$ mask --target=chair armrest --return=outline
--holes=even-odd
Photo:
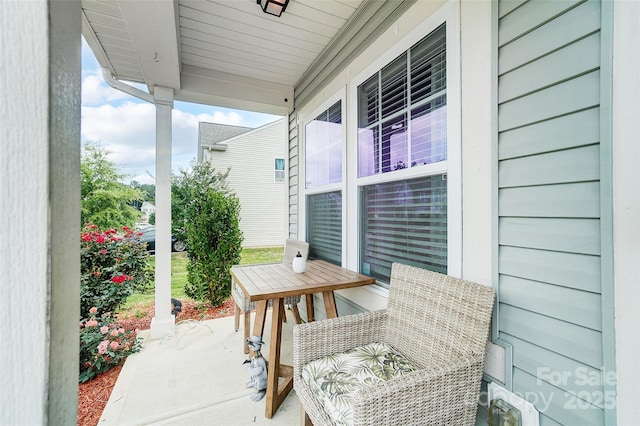
[[[359,346],[378,341],[384,336],[384,329],[386,325],[386,310],[380,310],[307,323],[294,326],[293,335],[293,357],[294,377],[300,377],[302,366],[321,357],[345,351]]]
[[[425,368],[361,390],[354,397],[354,410],[353,425],[400,424],[404,425],[417,424],[423,425],[440,424],[473,425],[476,416],[482,373],[483,357],[477,353],[452,360],[437,366]]]

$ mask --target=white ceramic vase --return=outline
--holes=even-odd
[[[298,252],[298,253],[294,258],[292,262],[292,268],[295,273],[304,273],[306,269],[306,259],[302,256],[300,252]]]

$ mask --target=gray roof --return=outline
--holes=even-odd
[[[202,161],[204,148],[213,146],[220,142],[224,141],[252,130],[254,128],[247,127],[221,124],[204,122],[200,122],[199,125],[197,160],[198,164]]]
[[[203,146],[210,146],[220,142],[247,132],[252,130],[254,128],[204,122],[199,122],[199,143]]]

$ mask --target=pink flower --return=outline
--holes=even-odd
[[[92,319],[91,319],[87,321],[85,327],[96,327],[98,324],[96,320]]]
[[[106,255],[107,254],[107,250],[105,249],[103,249],[99,252],[103,255]]]
[[[91,308],[90,308],[89,312],[92,314],[96,314],[98,311],[97,307],[93,307]]]
[[[108,326],[102,326],[101,328],[100,326],[100,331],[102,334],[106,334],[107,333],[109,329]]]
[[[105,242],[105,238],[101,235],[98,235],[96,239],[97,242],[99,243],[103,243]]]
[[[91,234],[87,233],[85,233],[81,235],[81,239],[84,241],[92,241],[93,238]]]
[[[107,351],[109,345],[109,341],[108,340],[104,340],[97,346],[99,354],[105,354]]]
[[[120,346],[120,344],[116,341],[112,341],[109,345],[110,348],[114,350],[117,350]]]
[[[124,328],[120,328],[119,330],[118,328],[118,332],[121,334],[124,334],[125,333],[125,329]]]
[[[80,327],[83,327],[84,325],[83,321],[80,321],[79,324]]]
[[[110,334],[112,335],[110,336],[117,337],[119,333],[117,329],[113,329],[115,330],[112,330]]]

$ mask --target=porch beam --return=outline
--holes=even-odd
[[[156,111],[156,231],[155,254],[156,258],[155,267],[155,315],[151,322],[150,339],[158,339],[174,333],[175,317],[171,313],[170,305],[171,301],[171,161],[172,127],[171,117],[173,105],[173,90],[169,88],[156,86],[153,91]]]
[[[178,22],[177,1],[169,0],[155,1],[122,0],[118,2],[124,21],[128,23],[127,31],[139,62],[145,82],[149,88],[149,92],[153,91],[154,86],[171,88],[177,91],[180,87],[180,50],[178,36]]]
[[[184,65],[182,71],[181,90],[175,93],[175,99],[180,101],[213,105],[228,108],[247,110],[276,115],[288,115],[293,109],[294,87],[251,78],[205,69],[201,67],[189,65]]]

